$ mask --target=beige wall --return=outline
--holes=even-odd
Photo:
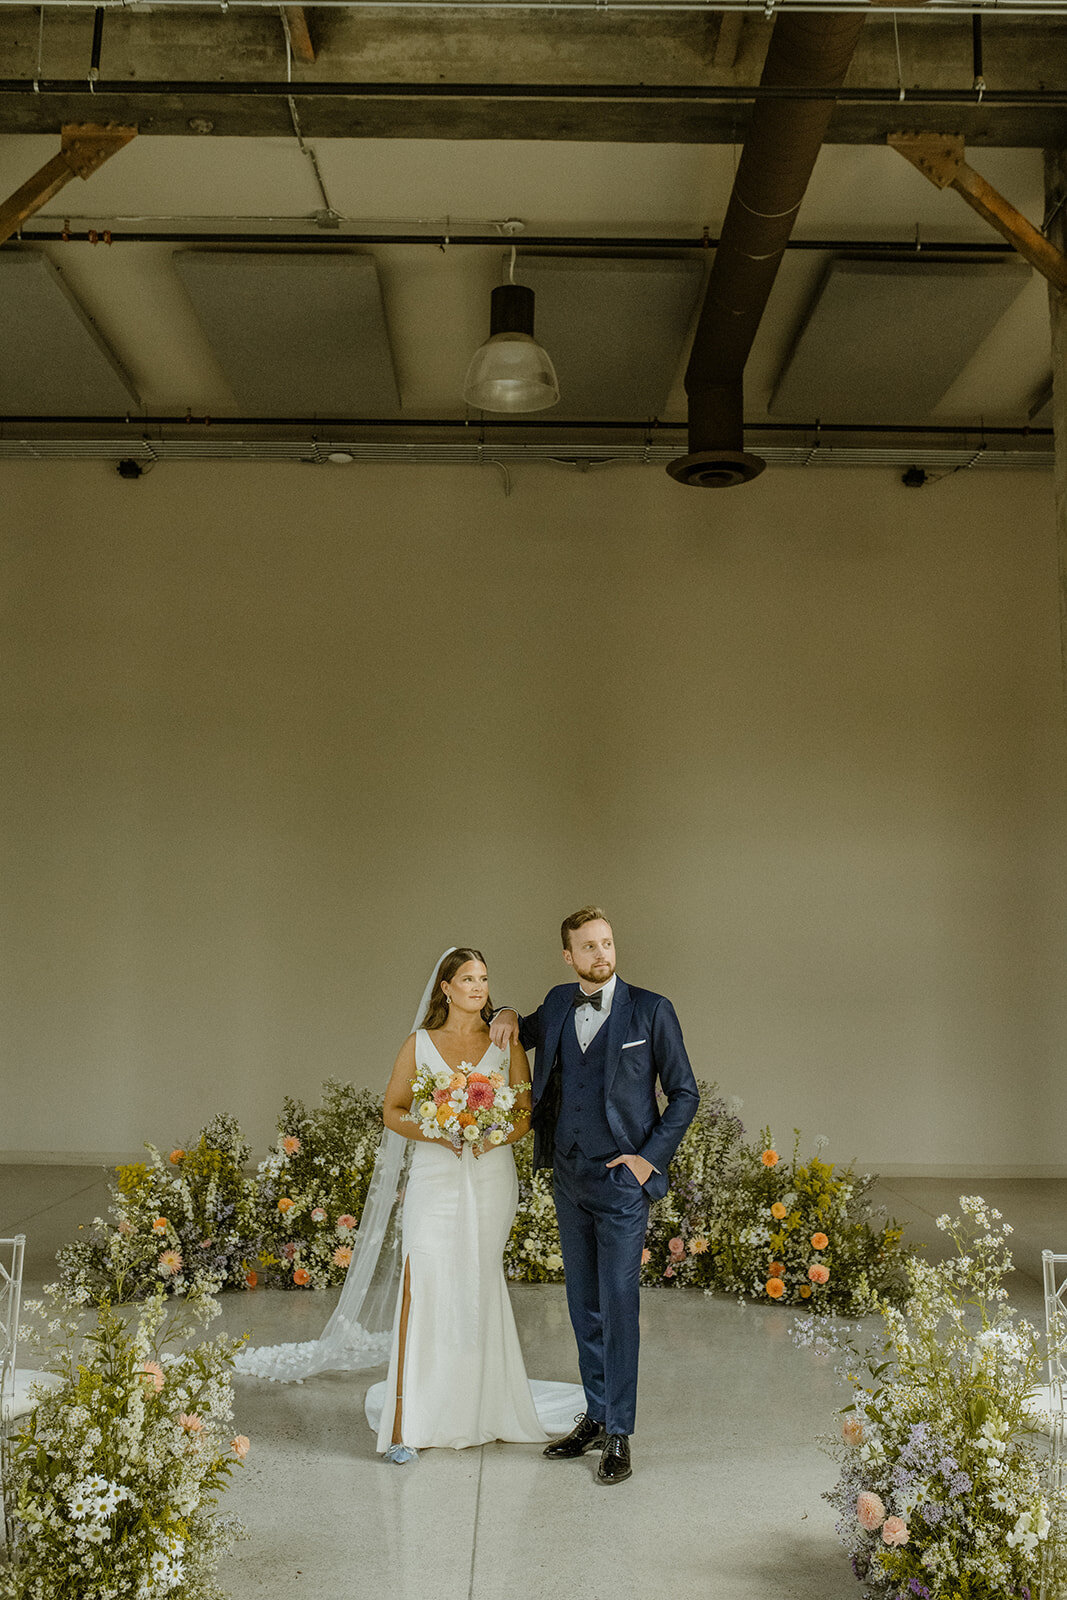
[[[1064,737],[1050,479],[1040,474],[957,474],[915,493],[892,472],[769,471],[748,489],[708,495],[675,487],[658,468],[519,468],[509,498],[496,468],[162,466],[132,485],[105,464],[25,465],[0,470],[3,512],[4,1002],[0,1151],[100,1155],[186,1138],[216,1109],[232,1109],[261,1148],[286,1091],[313,1098],[327,1073],[382,1085],[430,962],[447,943],[474,941],[488,953],[495,996],[529,1004],[562,975],[556,932],[561,914],[594,897],[613,914],[624,975],[675,999],[697,1071],[744,1098],[747,1123],[831,1137],[831,1154],[902,1171],[1062,1171],[1067,990]]]

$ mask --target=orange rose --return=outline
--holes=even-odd
[[[784,1263],[780,1261],[773,1261],[769,1264],[768,1271],[769,1276],[774,1277],[780,1276],[784,1273],[785,1267]]]
[[[298,1286],[306,1286],[310,1281],[310,1273],[304,1267],[297,1267],[293,1273],[293,1281]]]
[[[761,1159],[762,1163],[768,1168],[773,1167],[778,1164],[779,1158],[778,1153],[772,1149],[768,1149],[762,1152]]]
[[[499,1072],[493,1072],[488,1075],[490,1084],[495,1088],[503,1087],[505,1079],[503,1074]]]
[[[787,1215],[787,1208],[782,1202],[777,1201],[772,1204],[771,1209],[772,1216],[778,1220],[784,1219]]]
[[[473,1071],[468,1075],[467,1080],[468,1084],[480,1082],[485,1083],[491,1082],[489,1077],[477,1071]]]
[[[804,1299],[809,1298],[812,1292],[810,1285],[805,1284],[800,1286],[799,1291],[800,1297]]]
[[[461,1127],[477,1126],[477,1120],[475,1116],[469,1112],[461,1112],[458,1118],[458,1122]]]
[[[822,1232],[817,1232],[811,1236],[811,1244],[814,1249],[818,1251],[826,1250],[829,1242],[827,1235]]]
[[[773,1276],[768,1279],[766,1286],[766,1292],[769,1297],[776,1300],[782,1297],[785,1292],[785,1286],[784,1281],[779,1277]]]
[[[246,1287],[250,1290],[254,1290],[258,1283],[258,1275],[255,1270],[249,1270],[245,1275],[245,1279]]]
[[[168,1159],[171,1164],[179,1164],[185,1154],[185,1150],[181,1148],[176,1148],[170,1152]]]
[[[438,1108],[436,1115],[436,1120],[439,1126],[444,1127],[453,1114],[453,1107],[447,1103]]]
[[[450,1090],[465,1089],[467,1085],[467,1078],[461,1071],[454,1072],[449,1085]]]
[[[827,1283],[830,1275],[828,1268],[820,1263],[812,1264],[808,1269],[808,1277],[812,1283],[823,1285]]]
[[[294,1207],[294,1201],[290,1198],[282,1196],[277,1203],[277,1209],[284,1214]]]

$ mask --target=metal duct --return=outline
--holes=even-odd
[[[689,454],[672,462],[667,471],[678,481],[697,487],[723,488],[749,481],[762,471],[766,463],[743,448],[743,371],[836,103],[831,99],[762,99],[757,101],[740,159],[684,379],[688,398]],[[845,79],[863,24],[863,14],[829,16],[780,12],[773,28],[760,86],[839,89]]]

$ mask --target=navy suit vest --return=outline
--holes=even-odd
[[[617,1142],[605,1115],[605,1074],[608,1025],[605,1020],[583,1056],[577,1037],[573,1014],[564,1024],[559,1049],[561,1076],[561,1100],[555,1135],[556,1148],[565,1155],[577,1147],[589,1158],[617,1154]]]

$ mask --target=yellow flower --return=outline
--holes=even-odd
[[[788,1214],[786,1206],[781,1201],[775,1201],[771,1207],[771,1213],[774,1218],[778,1220],[784,1219]]]

